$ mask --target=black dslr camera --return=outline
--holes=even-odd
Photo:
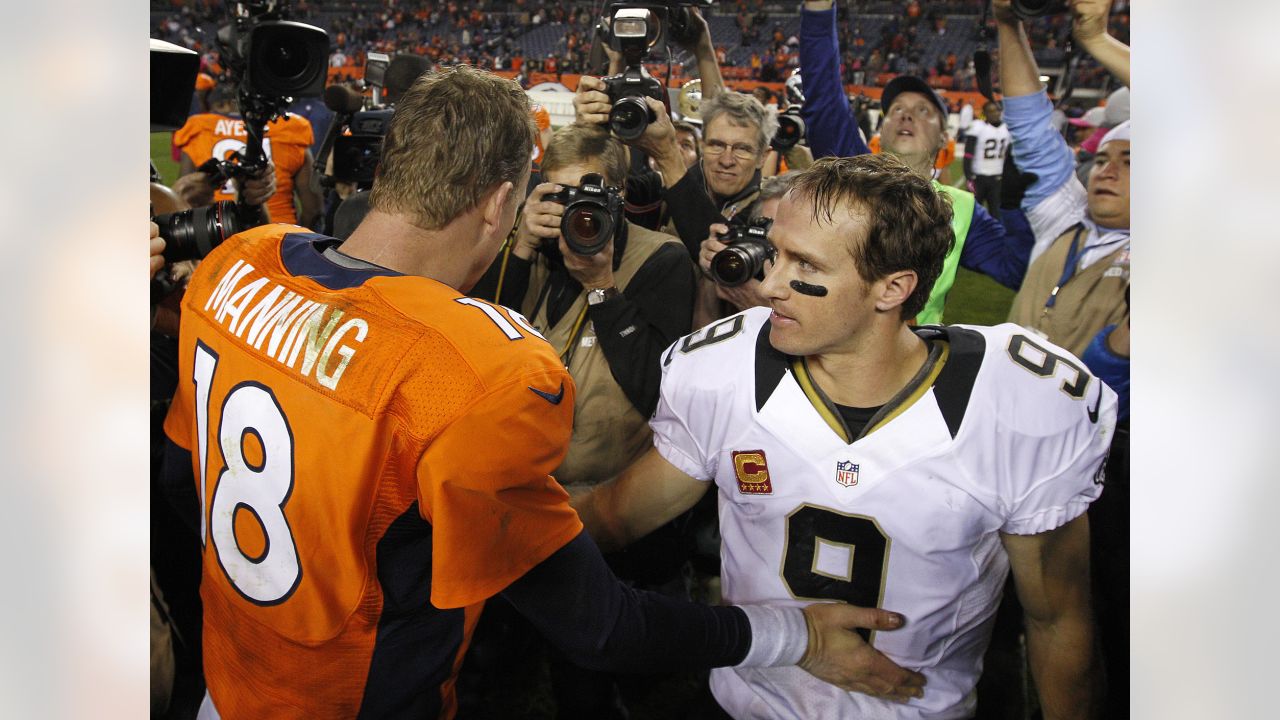
[[[159,226],[160,234],[165,241],[164,258],[167,263],[203,258],[216,247],[229,237],[261,224],[258,207],[225,200],[210,205],[152,217],[153,221]]]
[[[565,187],[559,192],[546,195],[542,198],[565,206],[560,226],[561,234],[570,250],[579,255],[593,255],[601,251],[613,239],[623,226],[624,203],[618,188],[606,186],[601,174],[589,173],[582,176],[578,187]]]
[[[734,287],[744,284],[753,278],[763,279],[764,262],[773,256],[774,252],[767,235],[773,221],[770,217],[749,220],[735,219],[729,222],[729,231],[718,238],[728,246],[713,257],[710,266],[711,275],[717,284],[726,287]]]
[[[1020,18],[1027,19],[1052,15],[1069,13],[1068,0],[1012,0],[1012,9]]]
[[[801,116],[801,107],[797,105],[791,105],[782,113],[778,115],[778,128],[771,142],[771,147],[780,153],[784,153],[790,150],[805,137],[805,124]]]
[[[667,104],[667,97],[662,84],[652,77],[643,65],[643,58],[662,36],[662,21],[653,7],[616,7],[613,13],[610,26],[610,42],[622,53],[627,66],[620,74],[602,78],[612,106],[609,116],[609,127],[621,140],[633,140],[639,137],[656,117],[643,98],[650,97]]]

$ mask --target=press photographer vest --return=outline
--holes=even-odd
[[[566,363],[576,385],[573,434],[565,460],[553,474],[562,485],[595,484],[611,479],[652,446],[652,434],[645,417],[635,408],[613,376],[586,310],[586,292],[581,292],[554,326],[549,326],[545,301],[538,307],[537,299],[549,279],[550,271],[546,261],[540,260],[530,268],[529,286],[520,310],[539,330]],[[677,238],[627,223],[627,240],[620,265],[613,273],[619,292],[624,291],[640,267],[665,243],[681,244]]]
[[[1129,282],[1130,268],[1129,243],[1071,275],[1053,295],[1053,290],[1059,283],[1069,262],[1076,262],[1087,231],[1078,225],[1059,237],[1030,266],[1012,305],[1009,320],[1041,334],[1078,357],[1082,355],[1096,334],[1106,326],[1122,321],[1127,311],[1125,292]],[[1049,304],[1051,294],[1055,299]]]
[[[951,250],[945,258],[941,272],[930,293],[925,306],[915,319],[917,325],[942,324],[945,299],[954,283],[960,257],[973,216],[975,201],[973,194],[961,189],[942,184],[934,179],[933,184],[935,188],[950,196],[953,210],[952,225],[955,241]]]

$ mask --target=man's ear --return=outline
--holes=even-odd
[[[514,184],[510,181],[506,181],[490,192],[487,198],[482,201],[482,210],[481,217],[483,225],[483,231],[487,233],[500,231],[505,235],[505,231],[500,227],[503,219],[504,211],[508,202],[513,200]]]
[[[882,312],[895,311],[908,299],[915,290],[918,284],[918,276],[914,270],[902,270],[890,274],[880,279],[874,286],[877,293],[875,300],[875,306],[877,310]]]

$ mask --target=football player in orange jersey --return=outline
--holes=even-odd
[[[310,121],[298,115],[287,114],[267,124],[264,147],[267,157],[275,165],[277,191],[266,203],[272,221],[298,224],[311,228],[318,227],[322,209],[322,197],[312,181],[313,158],[310,147],[314,140]],[[213,157],[223,161],[232,151],[244,152],[247,136],[243,122],[237,114],[235,87],[223,82],[209,91],[209,101],[212,112],[192,115],[173,136],[174,147],[179,151],[180,170],[182,177],[194,173],[201,164]],[[215,189],[213,201],[235,200],[234,189],[229,181],[225,186]],[[187,198],[193,206],[207,204]],[[295,196],[300,213],[295,211]]]
[[[614,579],[550,471],[563,460],[572,428],[575,383],[552,349],[519,313],[463,295],[488,267],[511,229],[528,175],[534,133],[527,98],[515,83],[464,66],[420,77],[399,104],[387,134],[369,213],[345,243],[282,224],[258,227],[220,244],[198,267],[183,298],[179,384],[166,424],[165,487],[203,542],[204,663],[208,689],[200,714],[206,718],[453,717],[456,713],[455,676],[484,602],[499,592],[574,661],[592,668],[635,672],[714,666],[799,666],[841,687],[864,686],[902,698],[919,693],[918,678],[862,643],[854,628],[894,629],[903,623],[897,614],[846,605],[707,607],[629,589]]]

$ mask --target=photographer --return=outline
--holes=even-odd
[[[575,428],[567,457],[554,474],[566,486],[611,477],[648,446],[647,418],[657,404],[661,351],[689,330],[693,304],[693,268],[673,236],[650,231],[625,221],[597,253],[586,255],[573,251],[560,231],[566,206],[550,196],[578,186],[584,174],[599,173],[606,186],[619,187],[626,177],[625,149],[599,126],[574,124],[556,131],[546,150],[541,171],[546,182],[535,187],[527,201],[515,237],[472,294],[521,310],[554,346],[578,385]]]
[[[835,12],[831,0],[806,0],[801,11],[801,62],[804,72],[806,100],[803,113],[814,156],[850,156],[871,152],[850,110],[840,74]],[[926,305],[915,321],[919,324],[943,323],[945,299],[954,283],[958,266],[985,274],[1015,291],[1022,282],[1033,240],[1027,233],[1009,230],[976,201],[972,193],[934,181],[934,188],[950,197],[953,210],[952,225],[956,240]],[[886,86],[880,99],[885,113],[881,132],[882,150],[902,160],[923,178],[932,179],[938,154],[948,145],[947,130],[948,107],[935,91],[919,78],[901,74]]]
[[[581,254],[580,238],[567,239],[562,232],[564,215],[584,206],[562,198],[573,187],[581,194],[588,172],[600,175],[604,186],[620,186],[627,173],[625,148],[599,126],[574,124],[558,130],[548,144],[541,169],[545,182],[536,186],[527,201],[514,238],[471,294],[520,310],[549,341],[575,381],[574,426],[566,457],[553,474],[565,487],[607,481],[652,446],[652,434],[646,422],[657,405],[662,351],[690,328],[693,300],[693,267],[677,239],[622,220],[612,239],[591,238],[605,243],[595,254]],[[642,545],[607,558],[618,576],[654,590],[679,579],[687,547],[673,524]],[[608,717],[618,702],[610,675],[580,668],[558,655],[552,655],[551,671],[561,717]],[[606,229],[581,217],[569,227]],[[528,626],[511,618],[502,636]]]
[[[719,319],[754,306],[766,306],[770,303],[760,290],[761,280],[755,276],[741,285],[727,286],[718,282],[712,270],[712,264],[717,255],[726,249],[725,236],[731,230],[727,224],[713,223],[710,227],[710,235],[702,242],[698,257],[698,263],[701,271],[694,311],[693,327],[701,327]],[[761,182],[758,202],[753,207],[750,219],[773,218],[780,199],[792,185],[799,171],[792,171],[777,176],[766,178]],[[766,272],[773,263],[767,259],[761,266]]]
[[[697,10],[690,10],[691,28],[697,25],[697,41],[692,47],[701,73],[703,100],[699,111],[703,125],[701,162],[689,168],[664,104],[653,96],[641,98],[650,111],[651,119],[638,138],[622,138],[623,143],[646,153],[660,171],[667,216],[693,259],[712,222],[723,222],[738,214],[746,214],[758,191],[760,178],[769,144],[777,129],[776,111],[768,111],[754,97],[724,90],[709,30]],[[611,96],[606,82],[599,78],[582,76],[574,100],[576,122],[608,125],[618,97]],[[627,61],[637,63],[644,50],[630,50],[621,37],[623,54],[633,53]]]

